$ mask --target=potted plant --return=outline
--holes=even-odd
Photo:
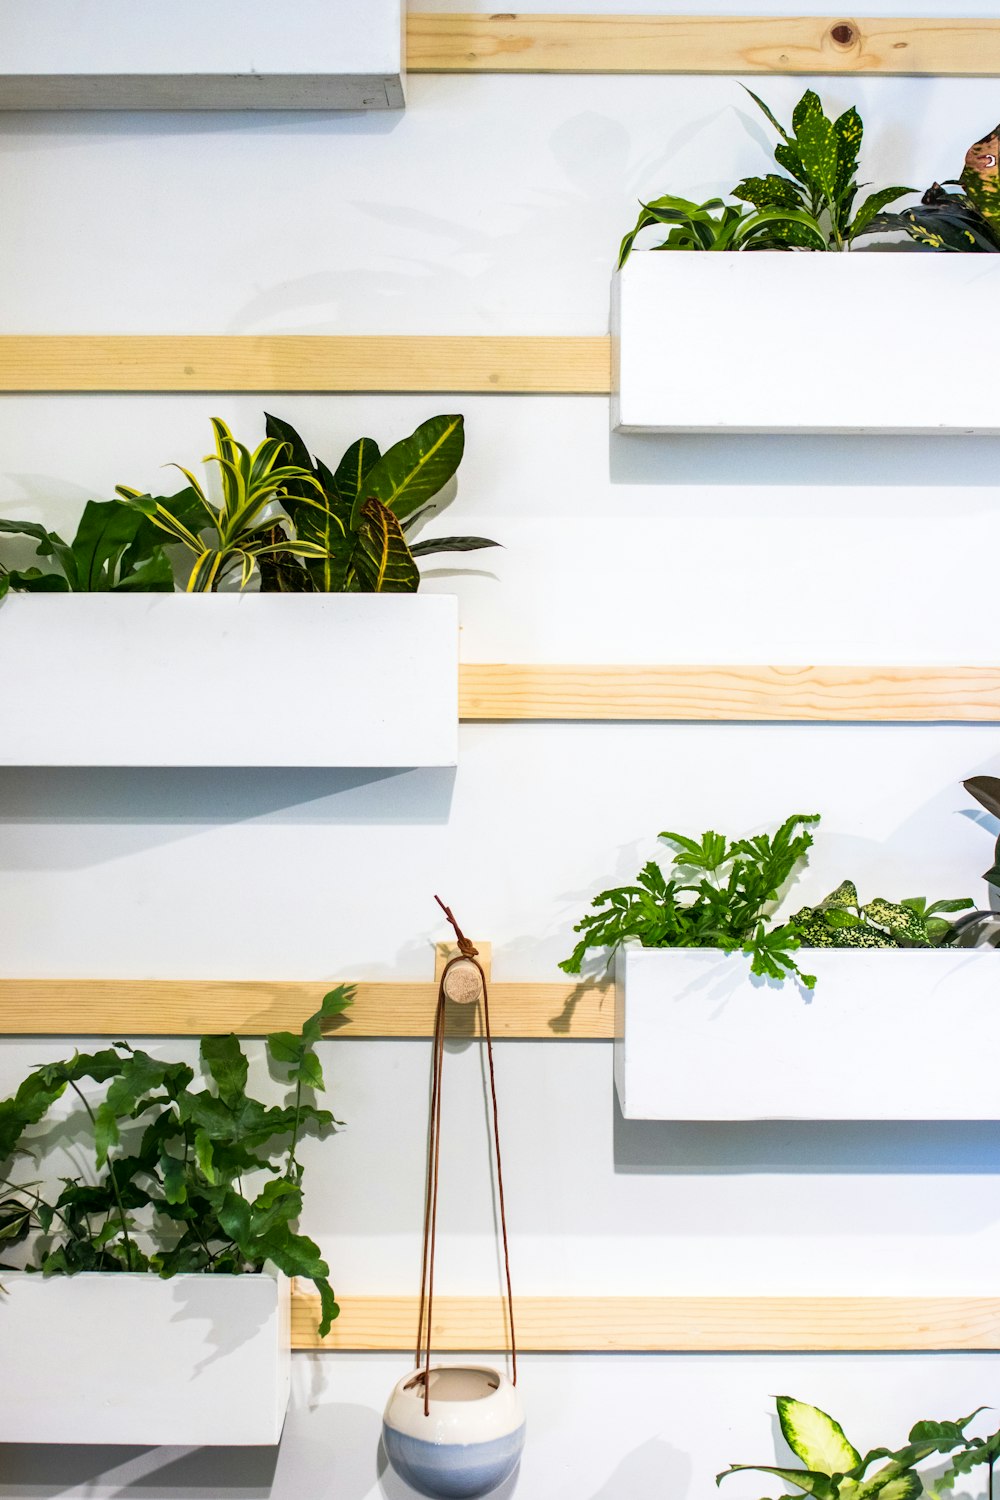
[[[186,1062],[163,1061],[120,1041],[93,1053],[37,1067],[0,1106],[0,1318],[5,1356],[0,1373],[0,1441],[137,1444],[261,1444],[278,1442],[287,1403],[290,1371],[289,1276],[311,1279],[320,1295],[322,1333],[338,1314],[326,1264],[313,1241],[293,1228],[303,1206],[303,1169],[297,1153],[305,1133],[325,1134],[338,1122],[312,1100],[325,1083],[316,1049],[324,1024],[350,1004],[352,991],[342,986],[330,992],[298,1033],[276,1032],[265,1040],[268,1065],[290,1090],[281,1104],[266,1104],[248,1092],[249,1062],[236,1036],[205,1036],[200,1046],[201,1079]],[[93,1152],[93,1168],[51,1182],[68,1147],[73,1158],[81,1127]],[[49,1119],[62,1099],[73,1099],[77,1112]],[[40,1139],[36,1127],[48,1120],[52,1128]]]
[[[725,1479],[742,1472],[764,1473],[783,1489],[788,1484],[817,1500],[861,1500],[879,1495],[880,1500],[914,1500],[923,1494],[953,1489],[957,1477],[985,1464],[988,1468],[990,1495],[994,1465],[1000,1452],[1000,1431],[985,1439],[968,1435],[967,1428],[983,1408],[957,1421],[920,1421],[912,1427],[907,1443],[897,1449],[879,1445],[864,1455],[849,1441],[840,1423],[819,1408],[787,1396],[775,1397],[780,1431],[789,1449],[803,1467],[735,1464],[717,1476],[717,1486]],[[935,1476],[931,1490],[925,1489],[924,1478],[930,1476],[920,1467],[932,1461],[938,1468],[945,1459],[944,1473]]]
[[[970,899],[874,898],[862,903],[853,881],[843,881],[823,902],[777,916],[813,842],[811,815],[790,817],[775,833],[731,840],[711,830],[698,840],[674,833],[661,834],[675,853],[669,874],[650,860],[633,885],[602,891],[575,930],[582,936],[562,969],[578,975],[590,950],[607,949],[616,963],[615,1079],[625,1117],[671,1119],[1000,1118],[1000,1089],[989,1061],[989,1039],[1000,1041],[993,949],[962,949],[961,913],[974,905]],[[950,1021],[988,1039],[981,1060],[960,1073],[943,1072],[925,1040],[937,1028],[944,1008]],[[841,1070],[832,1060],[860,1054],[872,1058],[892,1058],[892,1068]]]
[[[741,179],[729,197],[698,203],[671,193],[642,204],[638,220],[622,241],[613,289],[614,425],[621,431],[997,431],[997,421],[975,376],[934,383],[921,379],[931,329],[959,320],[984,358],[998,331],[986,309],[993,280],[1000,286],[1000,264],[967,257],[1000,251],[1000,201],[996,130],[969,149],[956,194],[935,182],[914,207],[897,207],[911,189],[894,185],[863,195],[857,176],[864,128],[856,108],[830,118],[814,90],[803,94],[786,129],[763,100],[747,91],[779,136],[773,172]],[[857,327],[878,326],[880,341],[893,349],[893,378],[885,381],[873,365],[857,357]],[[816,330],[823,357],[810,363],[808,380],[794,378],[803,358],[802,318]],[[752,360],[753,380],[746,380],[743,359],[718,360],[718,349],[732,347],[736,339]],[[858,254],[868,250],[953,252],[949,254]]]
[[[334,470],[311,456],[296,431],[278,418],[267,417],[268,435],[252,453],[220,419],[213,419],[215,450],[207,460],[221,479],[218,504],[193,472],[179,493],[159,497],[120,485],[118,501],[89,503],[71,543],[34,522],[0,521],[0,532],[24,534],[36,542],[42,565],[0,568],[1,688],[29,710],[8,720],[0,737],[0,764],[189,765],[454,765],[457,747],[457,606],[452,596],[416,596],[420,580],[417,558],[494,546],[487,538],[466,536],[415,538],[460,463],[465,439],[460,415],[430,418],[383,454],[369,437],[355,441]],[[280,711],[264,715],[234,715],[233,703],[280,683]],[[174,557],[178,555],[188,601],[174,600]]]

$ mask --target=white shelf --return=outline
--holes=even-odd
[[[634,252],[614,279],[612,298],[613,389],[611,422],[619,432],[969,434],[1000,434],[1000,412],[987,374],[1000,338],[1000,255],[899,252]]]
[[[292,766],[306,767],[451,766],[457,762],[458,704],[458,622],[456,598],[442,595],[130,594],[45,594],[9,595],[0,605],[0,698],[8,706],[0,725],[0,765],[71,766]]]
[[[615,1056],[615,1079],[622,1112],[626,1118],[668,1120],[1000,1120],[1000,1076],[995,1061],[1000,1041],[1000,951],[990,949],[798,950],[799,966],[819,980],[811,993],[792,980],[781,985],[753,978],[746,956],[705,949],[648,949],[627,944],[618,954]]]
[[[151,1273],[83,1273],[70,1277],[4,1272],[0,1313],[0,1442],[25,1444],[204,1445],[271,1445],[279,1441],[288,1400],[290,1377],[290,1293],[287,1278],[268,1275],[185,1274],[166,1281]]]
[[[0,109],[131,109],[140,110],[201,109],[363,110],[402,108],[404,101],[403,0],[288,0],[282,5],[270,0],[0,0]]]

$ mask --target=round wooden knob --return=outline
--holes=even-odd
[[[478,968],[471,960],[463,958],[451,965],[444,978],[444,989],[446,997],[454,1003],[463,1004],[474,1003],[480,999],[482,992],[482,977]]]

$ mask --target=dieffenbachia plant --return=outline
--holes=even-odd
[[[934,1494],[953,1488],[957,1476],[985,1463],[992,1469],[998,1454],[999,1433],[988,1439],[969,1438],[966,1429],[980,1410],[956,1421],[921,1421],[911,1429],[907,1443],[897,1450],[879,1446],[864,1455],[850,1442],[840,1424],[823,1410],[785,1395],[775,1398],[780,1428],[786,1443],[803,1467],[736,1464],[717,1476],[717,1484],[734,1474],[748,1471],[765,1474],[817,1500],[912,1500],[924,1494]],[[918,1466],[952,1454],[950,1466],[927,1487]],[[779,1500],[795,1500],[785,1493]]]
[[[873,948],[932,947],[946,945],[952,937],[952,923],[944,915],[972,909],[975,902],[967,898],[941,900],[931,903],[922,897],[907,898],[897,903],[879,897],[861,905],[856,886],[851,880],[845,880],[819,904],[798,910],[790,920],[804,948]]]
[[[499,545],[479,536],[453,536],[413,541],[408,534],[424,520],[458,467],[464,452],[464,422],[461,414],[431,417],[383,453],[373,439],[364,436],[351,444],[335,469],[313,458],[298,432],[286,421],[267,414],[267,435],[284,443],[299,470],[309,475],[309,482],[292,480],[282,484],[280,500],[285,516],[277,518],[273,535],[280,542],[292,536],[319,549],[293,557],[280,550],[261,558],[261,586],[264,591],[313,592],[413,592],[421,581],[416,558],[438,553],[466,552]]]
[[[559,965],[567,973],[578,974],[589,949],[610,949],[612,954],[623,943],[633,938],[649,948],[695,947],[747,952],[753,974],[782,980],[794,975],[808,988],[815,986],[815,976],[799,971],[794,955],[801,943],[794,923],[773,924],[770,919],[784,887],[804,860],[814,840],[808,826],[819,822],[819,815],[793,815],[771,836],[764,834],[732,841],[711,830],[697,840],[669,831],[659,836],[676,849],[669,879],[654,860],[640,870],[636,885],[605,890],[591,901],[595,911],[583,917],[573,930],[583,934],[569,958]]]
[[[188,1063],[162,1061],[119,1041],[102,1050],[35,1068],[12,1097],[0,1102],[0,1253],[27,1242],[36,1259],[23,1268],[49,1275],[82,1272],[151,1272],[167,1280],[180,1273],[252,1273],[269,1262],[287,1274],[313,1280],[321,1300],[321,1334],[338,1314],[327,1266],[313,1240],[293,1230],[303,1205],[303,1168],[297,1154],[304,1133],[324,1134],[339,1122],[310,1101],[326,1084],[316,1048],[325,1026],[351,1003],[352,989],[339,985],[297,1032],[275,1032],[265,1039],[270,1069],[290,1088],[283,1104],[268,1106],[248,1093],[249,1063],[236,1036],[204,1036],[201,1041],[202,1085]],[[14,1162],[31,1148],[29,1133],[69,1089],[76,1094],[91,1129],[95,1169],[89,1181],[65,1177],[57,1195],[45,1197],[38,1183],[13,1180]],[[83,1085],[103,1087],[103,1097]]]

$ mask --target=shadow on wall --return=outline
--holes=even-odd
[[[448,822],[456,773],[454,768],[383,769],[165,768],[0,768],[0,824],[104,825],[158,828],[163,836],[151,842],[167,843],[185,837],[189,826],[233,824],[259,819],[281,824],[436,825]],[[24,860],[8,845],[0,857],[0,868],[24,868]],[[5,858],[15,858],[13,866],[5,865]]]
[[[674,1175],[775,1173],[994,1174],[1000,1172],[1000,1123],[977,1121],[794,1121],[686,1122],[625,1120],[614,1095],[614,1161],[616,1173]]]
[[[166,1448],[106,1447],[83,1445],[1,1445],[0,1450],[0,1500],[22,1500],[29,1494],[36,1500],[54,1500],[70,1491],[78,1494],[80,1486],[96,1486],[92,1492],[113,1495],[116,1500],[148,1500],[151,1494],[174,1497],[178,1500],[202,1500],[210,1494],[217,1500],[270,1500],[280,1449],[276,1448],[204,1448],[185,1450]]]
[[[631,485],[730,487],[734,485],[819,488],[838,487],[837,513],[871,514],[872,500],[865,487],[927,490],[919,509],[933,515],[940,512],[939,488],[983,488],[975,508],[992,512],[996,504],[995,440],[989,437],[798,436],[665,434],[610,434],[609,477],[612,484]],[[898,503],[912,515],[914,496],[905,492]],[[862,492],[853,496],[850,487]]]

